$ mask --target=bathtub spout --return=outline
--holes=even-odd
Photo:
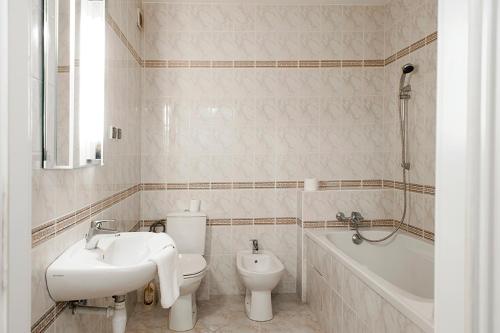
[[[352,238],[352,242],[357,245],[360,245],[363,241],[363,239],[357,234],[353,234]]]

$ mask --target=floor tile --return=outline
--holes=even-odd
[[[273,295],[273,302],[274,318],[267,322],[258,322],[250,320],[245,314],[243,296],[213,296],[210,300],[198,302],[198,321],[194,329],[187,332],[200,333],[278,333],[282,332],[293,333],[321,333],[318,323],[306,304],[302,304],[297,298],[295,294]],[[173,331],[168,330],[168,310],[163,309],[159,306],[148,307],[138,303],[134,312],[128,321],[126,333],[168,333]]]

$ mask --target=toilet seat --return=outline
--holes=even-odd
[[[182,273],[184,278],[191,278],[196,277],[204,273],[207,267],[207,263],[205,259],[202,255],[198,254],[180,254],[179,259],[180,269]]]

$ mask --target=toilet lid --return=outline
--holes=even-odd
[[[183,276],[195,275],[201,272],[206,268],[207,264],[205,260],[202,255],[198,254],[179,254],[179,260],[180,266]]]

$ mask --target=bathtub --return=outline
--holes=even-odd
[[[401,332],[406,331],[414,331],[433,332],[434,293],[433,289],[434,269],[433,243],[403,232],[398,232],[395,237],[382,243],[369,243],[365,241],[359,245],[355,245],[351,239],[353,231],[341,230],[307,229],[305,233],[306,239],[312,246],[313,254],[308,253],[306,259],[310,261],[314,269],[330,286],[338,284],[339,293],[343,302],[355,297],[363,297],[364,291],[353,292],[356,296],[342,294],[348,292],[342,289],[354,289],[367,287],[377,294],[377,302],[383,305],[373,305],[382,307],[385,302],[389,303],[395,314],[405,316],[400,320],[408,320],[407,325],[416,325],[416,329],[401,328]],[[371,303],[371,300],[353,299],[347,306],[354,314],[359,313],[359,317],[366,322],[383,320],[383,314],[378,318],[371,317],[376,310],[366,309],[363,303]],[[331,261],[343,269],[342,278],[338,277],[336,282],[331,269],[319,268],[325,266],[324,259],[331,256]],[[362,230],[363,235],[372,238],[379,238],[385,236],[390,230],[378,229]],[[361,281],[356,288],[349,286],[357,279]],[[342,288],[341,284],[348,285]],[[390,330],[385,328],[379,331]]]

